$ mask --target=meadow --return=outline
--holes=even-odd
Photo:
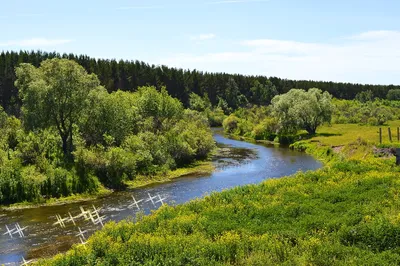
[[[39,261],[38,265],[396,265],[400,264],[400,184],[399,175],[400,167],[395,166],[395,156],[376,152],[379,146],[397,146],[393,144],[378,145],[378,126],[344,124],[320,127],[315,137],[294,143],[291,148],[304,150],[323,161],[326,165],[321,169],[313,172],[299,173],[293,176],[265,181],[260,184],[241,187],[208,196],[176,207],[164,206],[149,216],[139,215],[128,221],[107,224],[105,228],[91,237],[87,245],[76,245],[69,252],[52,258]],[[388,122],[393,129],[400,125],[400,121]]]

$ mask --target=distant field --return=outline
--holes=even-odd
[[[331,126],[322,126],[317,130],[318,136],[313,138],[313,140],[318,140],[325,144],[335,146],[343,145],[348,144],[355,141],[359,137],[367,141],[375,144],[379,144],[379,128],[382,128],[383,139],[383,143],[390,143],[387,129],[390,125],[392,132],[393,143],[397,143],[397,127],[400,127],[400,120],[395,121],[391,121],[385,126],[374,126],[351,124],[335,124]]]

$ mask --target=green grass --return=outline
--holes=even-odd
[[[337,124],[330,126],[324,126],[318,129],[318,136],[312,139],[317,140],[322,142],[322,143],[334,146],[345,145],[355,141],[358,138],[362,138],[362,139],[375,144],[379,144],[379,128],[382,128],[383,143],[390,143],[387,128],[391,126],[392,133],[392,137],[393,143],[397,143],[397,127],[400,127],[400,120],[396,121],[390,121],[387,126],[374,126],[351,124]]]
[[[149,216],[138,215],[136,222],[128,221],[107,224],[105,228],[92,236],[86,246],[76,245],[66,254],[59,255],[49,260],[41,260],[38,265],[400,265],[400,167],[396,167],[394,157],[376,158],[371,150],[377,142],[376,127],[369,127],[354,125],[336,125],[321,128],[317,137],[296,143],[293,147],[304,150],[325,161],[324,168],[313,172],[299,173],[293,176],[266,181],[258,185],[248,185],[219,193],[215,193],[201,200],[197,200],[175,207],[164,206]],[[400,125],[398,121],[390,126]],[[340,150],[334,147],[343,146]]]
[[[168,182],[174,179],[187,176],[203,176],[211,174],[215,169],[211,161],[197,161],[185,167],[180,168],[163,173],[158,174],[150,176],[136,176],[135,180],[125,182],[129,188],[136,188],[145,186],[157,183],[161,183]]]
[[[36,208],[42,206],[52,206],[72,203],[77,202],[89,201],[98,198],[106,196],[114,192],[112,190],[108,189],[103,186],[101,186],[97,192],[91,193],[87,193],[75,194],[70,196],[57,198],[51,198],[37,202],[26,202],[28,201],[16,203],[13,204],[0,206],[0,210],[12,210],[32,208]]]
[[[150,176],[137,176],[135,180],[131,181],[126,181],[127,188],[131,189],[150,185],[160,183],[168,182],[174,179],[187,176],[203,176],[211,174],[215,169],[211,161],[197,161],[184,167]],[[87,201],[106,196],[114,192],[112,190],[108,189],[103,186],[102,185],[96,193],[85,193],[73,195],[66,197],[56,198],[52,198],[38,202],[22,202],[13,204],[6,206],[0,206],[0,210],[12,210],[30,208],[34,208],[42,206],[51,206]]]

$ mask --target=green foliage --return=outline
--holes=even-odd
[[[387,94],[386,99],[391,100],[399,101],[400,99],[400,89],[393,89],[389,90]]]
[[[396,105],[396,102],[392,101],[386,102],[388,101],[376,100],[371,102],[362,103],[358,101],[351,101],[339,100],[335,99],[334,101],[333,123],[343,124],[352,123],[363,124],[378,125],[382,125],[386,124],[389,120],[397,119],[399,116],[400,107]]]
[[[286,94],[277,96],[272,100],[273,110],[275,114],[278,118],[282,127],[281,131],[287,133],[295,133],[300,129],[304,129],[310,134],[315,134],[317,127],[326,122],[330,122],[332,116],[333,106],[331,102],[332,96],[326,92],[322,93],[319,89],[314,88],[307,91],[296,89],[292,89]]]
[[[273,141],[277,135],[277,134],[279,127],[279,123],[277,119],[275,118],[268,117],[263,120],[253,128],[251,135],[255,140],[266,140]]]
[[[162,88],[160,93],[153,87],[142,87],[134,94],[138,94],[138,99],[136,103],[138,110],[139,115],[143,118],[149,118],[153,121],[150,125],[142,124],[145,130],[157,132],[168,128],[169,126],[182,118],[184,109],[182,104],[179,100],[169,96],[165,88]]]
[[[234,110],[228,105],[227,101],[220,97],[219,96],[218,101],[217,108],[223,110],[224,114],[229,114]]]
[[[84,139],[86,140],[87,145],[93,145],[100,144],[106,146],[110,146],[111,144],[120,145],[127,136],[133,132],[137,132],[138,130],[139,111],[137,105],[137,97],[131,93],[119,91],[110,94],[103,88],[98,88],[90,93],[88,101],[87,109],[85,109],[79,123],[79,127]],[[108,141],[106,141],[106,136],[108,136]],[[110,136],[113,140],[109,139]]]
[[[270,104],[272,99],[277,95],[278,95],[278,92],[275,86],[271,81],[267,80],[265,84],[260,83],[257,79],[253,85],[254,86],[250,88],[252,94],[251,98],[251,102],[258,105],[268,105]]]
[[[248,102],[247,98],[242,94],[241,95],[240,90],[234,78],[229,78],[226,86],[224,98],[226,101],[228,106],[234,110],[238,108],[239,107],[245,106]]]
[[[211,127],[220,127],[222,126],[223,122],[226,117],[222,108],[217,107],[212,110],[207,110],[206,113],[209,123]]]
[[[7,115],[3,108],[3,107],[0,106],[0,128],[6,127],[5,126],[5,125],[7,121]]]
[[[238,118],[233,114],[232,114],[226,118],[223,122],[223,127],[225,131],[229,133],[233,133],[237,130],[239,122],[239,118]]]
[[[16,79],[14,69],[22,63],[30,63],[36,67],[43,61],[53,58],[61,58],[73,60],[83,66],[87,72],[96,74],[109,93],[119,90],[128,91],[134,91],[143,86],[154,86],[158,89],[165,85],[169,94],[183,102],[188,108],[190,93],[194,92],[199,95],[208,95],[213,106],[217,105],[220,98],[228,99],[227,92],[232,86],[228,90],[229,79],[234,79],[240,92],[236,96],[242,95],[240,102],[244,103],[244,97],[252,104],[266,104],[254,95],[263,95],[263,89],[253,94],[251,88],[255,87],[256,81],[263,85],[271,82],[276,88],[279,94],[283,94],[294,88],[311,88],[315,87],[328,92],[338,99],[354,99],[358,93],[371,90],[375,97],[383,99],[387,97],[388,90],[399,89],[399,86],[387,85],[364,85],[358,84],[301,80],[291,80],[274,77],[234,75],[223,73],[212,73],[193,70],[184,70],[165,66],[159,67],[138,61],[97,59],[82,55],[51,53],[39,51],[31,51],[9,52],[5,51],[0,53],[0,96],[0,105],[10,114],[18,116],[21,104],[18,100],[18,91],[14,85]]]
[[[185,110],[182,103],[168,94],[164,87],[158,90],[154,87],[141,87],[135,93],[119,91],[110,93],[100,86],[96,76],[88,73],[75,62],[64,59],[44,60],[38,68],[28,64],[21,64],[16,70],[17,78],[16,85],[19,89],[22,100],[22,121],[0,110],[0,204],[27,201],[42,201],[51,197],[69,196],[78,193],[94,193],[100,189],[102,185],[112,188],[121,189],[125,187],[125,181],[134,180],[137,175],[154,175],[166,172],[206,158],[215,145],[206,115],[193,110]],[[204,104],[209,111],[210,104]],[[220,109],[215,113],[220,116]]]
[[[261,106],[259,107],[255,106],[251,108],[240,108],[224,120],[223,125],[225,132],[236,135],[243,136],[257,140],[267,140],[272,141],[276,138],[278,131],[280,127],[279,122],[276,118],[271,117],[270,107]]]
[[[24,124],[28,130],[32,130],[46,128],[52,126],[56,127],[62,141],[63,151],[66,156],[70,156],[73,150],[73,128],[77,123],[83,109],[85,108],[90,91],[98,87],[100,83],[96,75],[87,73],[80,65],[72,61],[64,59],[54,59],[41,62],[39,69],[30,64],[22,64],[16,68],[16,73],[17,79],[15,84],[18,89],[23,104],[22,109]]]
[[[203,113],[207,116],[209,123],[211,127],[218,127],[222,126],[223,121],[225,118],[224,109],[227,113],[228,112],[232,109],[230,108],[229,108],[227,102],[222,99],[220,99],[221,106],[217,107],[212,107],[211,103],[207,95],[205,95],[202,97],[194,93],[190,93],[189,103],[190,109],[193,110]]]
[[[363,91],[357,94],[355,98],[355,100],[359,101],[360,102],[365,103],[371,101],[375,100],[374,99],[374,96],[372,91],[370,90],[366,90],[368,91]]]
[[[354,227],[343,228],[340,232],[340,239],[343,244],[349,245],[359,246],[357,247],[369,249],[375,252],[382,252],[388,250],[395,250],[396,253],[400,247],[400,224],[394,224],[389,221],[384,217],[380,217],[380,218],[353,226]]]
[[[105,100],[106,104],[101,105],[100,110],[96,111],[97,106],[93,105],[92,111],[86,120],[82,130],[86,143],[94,146],[89,148],[83,148],[78,152],[80,161],[83,168],[99,177],[100,181],[108,187],[117,188],[124,187],[124,180],[133,180],[137,174],[144,175],[151,175],[180,167],[199,159],[204,159],[214,147],[214,142],[206,118],[196,111],[184,110],[181,103],[167,94],[165,90],[158,92],[154,87],[143,87],[134,93],[120,92],[109,94],[103,91],[95,98]],[[96,134],[95,129],[100,130]],[[99,103],[98,99],[94,103]]]
[[[265,140],[278,142],[282,144],[290,144],[304,137],[309,138],[304,133],[294,128],[288,130],[289,125],[283,125],[274,114],[272,110],[272,106],[262,107],[255,106],[251,108],[240,108],[233,113],[231,117],[226,119],[224,128],[227,133],[250,138],[256,140]],[[361,125],[382,126],[395,119],[399,119],[400,109],[400,104],[398,101],[378,100],[371,102],[363,103],[355,101],[332,99],[332,124],[356,124],[349,126],[343,126],[343,129],[357,127],[357,124]],[[293,124],[300,120],[293,118]],[[343,134],[342,130],[338,130],[337,134]],[[286,126],[286,130],[282,129]]]
[[[68,196],[75,193],[90,192],[96,191],[99,187],[99,184],[96,178],[92,176],[90,181],[87,182],[91,185],[82,186],[81,178],[79,176],[76,172],[72,170],[70,171],[64,168],[56,167],[48,163],[37,164],[41,166],[31,165],[23,166],[20,159],[16,158],[8,159],[3,157],[1,161],[0,174],[0,204],[6,204],[26,201],[33,202],[40,202],[49,197],[55,197]]]
[[[189,105],[190,109],[195,110],[199,112],[203,112],[212,108],[211,103],[207,95],[205,95],[202,99],[202,97],[194,93],[191,93],[189,96]]]

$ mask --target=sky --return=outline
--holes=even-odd
[[[0,0],[0,50],[8,51],[31,50],[53,51],[88,55],[97,58],[137,60],[174,67],[206,71],[272,76],[293,79],[305,79],[376,84],[400,84],[400,0],[394,0],[185,0],[78,0],[61,1],[39,0]]]

